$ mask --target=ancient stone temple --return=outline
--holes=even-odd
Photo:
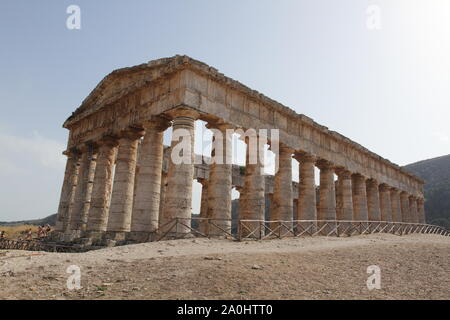
[[[270,199],[270,220],[275,224],[283,220],[288,232],[294,221],[312,221],[320,226],[323,221],[401,222],[418,224],[425,222],[423,181],[394,164],[345,137],[223,75],[210,66],[185,56],[175,56],[124,69],[115,70],[103,79],[63,125],[70,131],[66,152],[67,162],[57,217],[57,230],[73,238],[146,241],[151,233],[192,233],[192,183],[194,178],[202,184],[201,209],[198,231],[211,236],[220,235],[231,228],[231,193],[234,186],[240,193],[238,219],[247,221],[246,232],[250,234],[254,221],[265,220],[265,196]],[[279,167],[274,176],[264,176],[259,161],[243,168],[226,162],[209,165],[196,161],[194,153],[190,155],[193,163],[175,163],[164,153],[163,134],[167,128],[182,129],[190,135],[190,143],[193,151],[195,120],[207,121],[207,127],[225,133],[226,129],[279,129],[277,161]],[[292,159],[299,161],[299,184],[292,182]],[[225,145],[228,138],[225,134],[214,141]],[[316,186],[316,167],[320,170],[320,186]],[[175,220],[182,221],[174,229],[170,223]],[[225,147],[224,158],[229,157],[229,150]],[[172,139],[172,149],[179,142]]]

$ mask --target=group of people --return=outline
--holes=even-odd
[[[45,226],[38,226],[38,233],[37,231],[38,238],[42,238],[47,237],[51,230],[50,224],[49,226],[48,224]]]
[[[4,239],[5,237],[5,233],[6,235],[5,231],[0,231],[0,239]]]

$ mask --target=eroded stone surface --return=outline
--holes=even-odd
[[[219,229],[229,230],[231,214],[231,188],[236,187],[240,192],[240,219],[264,220],[265,194],[271,199],[271,219],[287,221],[298,220],[341,220],[425,222],[423,199],[423,181],[392,163],[345,137],[223,75],[205,64],[185,56],[175,56],[112,72],[99,84],[64,124],[69,131],[68,149],[65,153],[68,157],[57,218],[57,231],[85,231],[93,237],[101,237],[104,232],[120,233],[113,241],[121,241],[128,237],[122,233],[132,233],[132,239],[145,239],[177,217],[184,222],[177,227],[176,233],[189,233],[191,224],[192,179],[196,179],[203,184],[201,218],[223,220]],[[173,130],[184,129],[190,139],[189,144],[193,150],[195,120],[205,120],[209,127],[224,132],[226,128],[239,129],[278,129],[281,148],[278,157],[279,169],[274,177],[262,175],[262,163],[248,164],[244,169],[228,163],[208,165],[192,152],[189,156],[192,163],[175,164],[165,152],[162,144],[163,130],[172,125]],[[292,182],[292,155],[300,162],[299,184]],[[216,137],[215,143],[225,146],[224,160],[232,155],[226,147],[229,136]],[[320,168],[320,192],[317,198],[314,177],[315,166]],[[203,224],[199,229],[214,236],[217,230],[206,230]],[[177,148],[178,141],[172,140],[172,151]]]

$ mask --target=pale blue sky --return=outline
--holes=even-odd
[[[2,0],[0,8],[0,221],[42,217],[56,212],[64,168],[64,159],[60,154],[66,145],[67,131],[61,127],[63,122],[106,74],[115,69],[177,54],[185,54],[214,66],[225,74],[306,115],[400,165],[450,153],[450,104],[450,0],[412,0],[364,1],[360,0],[262,1],[116,1],[58,0],[48,1]],[[71,3],[81,7],[81,30],[67,30],[66,25],[66,9]],[[366,25],[367,15],[366,10],[369,5],[378,5],[381,11],[381,30],[369,30]]]

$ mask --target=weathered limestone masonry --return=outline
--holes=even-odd
[[[185,56],[176,56],[114,71],[103,79],[63,125],[70,131],[66,153],[68,157],[58,210],[57,229],[68,238],[81,237],[98,241],[131,239],[137,241],[146,241],[156,230],[185,234],[190,233],[191,220],[192,180],[196,179],[203,184],[201,218],[216,220],[212,230],[205,230],[205,223],[199,230],[215,236],[231,228],[231,190],[234,186],[240,193],[240,219],[264,220],[265,194],[272,199],[271,219],[285,220],[288,231],[293,220],[373,220],[415,222],[425,222],[423,191],[423,181],[394,164],[345,137],[227,77],[208,65]],[[231,164],[176,163],[169,159],[167,164],[163,160],[163,131],[171,125],[173,130],[183,129],[184,137],[172,136],[172,148],[175,152],[180,139],[189,138],[188,145],[193,151],[195,120],[202,120],[208,123],[208,127],[222,133],[228,128],[245,130],[278,129],[280,150],[277,161],[279,168],[273,179],[262,174],[262,163],[248,164],[244,170]],[[291,158],[300,162],[299,185],[292,184]],[[320,191],[317,199],[314,172],[316,167],[320,169]],[[214,137],[214,143],[224,145],[230,138],[225,135]],[[175,218],[182,221],[174,231],[170,225]],[[225,149],[222,159],[230,158],[230,150]],[[194,159],[193,152],[179,157]]]

